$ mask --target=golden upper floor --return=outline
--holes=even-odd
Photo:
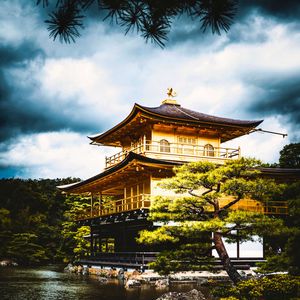
[[[187,162],[201,160],[208,160],[214,162],[221,163],[228,159],[236,158],[240,157],[240,148],[234,149],[221,147],[221,143],[230,140],[248,133],[263,121],[262,120],[252,121],[238,120],[218,117],[205,114],[182,107],[173,100],[166,100],[158,107],[145,107],[138,104],[135,104],[130,114],[121,122],[106,132],[89,137],[92,141],[91,144],[121,147],[120,152],[106,159],[106,168],[113,166],[123,160],[129,152],[134,152],[152,158],[173,161]]]

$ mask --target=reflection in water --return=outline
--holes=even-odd
[[[0,299],[5,300],[52,300],[60,299],[65,300],[69,299],[76,300],[78,299],[83,300],[91,299],[104,300],[154,300],[162,294],[169,290],[157,290],[153,287],[148,285],[144,285],[140,288],[125,290],[123,286],[116,280],[112,280],[107,283],[103,284],[98,281],[97,277],[87,276],[65,273],[56,266],[46,267],[33,269],[9,268],[0,268]],[[170,290],[183,291],[188,291],[192,289],[193,285],[190,284],[171,287]]]

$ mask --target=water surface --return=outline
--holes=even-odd
[[[54,299],[71,300],[86,300],[90,299],[105,300],[153,300],[157,298],[162,294],[169,291],[190,291],[195,286],[192,284],[173,285],[168,289],[162,290],[158,290],[153,287],[148,285],[144,285],[140,288],[126,290],[118,280],[112,280],[104,284],[99,282],[96,276],[88,276],[66,273],[64,273],[60,267],[54,266],[49,267],[29,268],[10,268],[4,267],[0,268],[0,299],[5,300],[50,300]]]

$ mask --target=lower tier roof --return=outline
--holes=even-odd
[[[57,186],[61,191],[69,193],[80,194],[92,192],[98,193],[105,191],[105,195],[114,195],[119,192],[123,194],[123,190],[118,190],[121,184],[125,185],[125,181],[128,185],[128,183],[134,179],[136,183],[136,177],[143,178],[147,178],[147,176],[154,175],[159,178],[171,177],[173,173],[173,167],[183,164],[177,161],[169,161],[150,158],[145,156],[130,152],[124,160],[99,174],[85,180],[67,185]],[[300,180],[300,169],[272,168],[260,168],[262,176],[269,177],[281,182],[287,182],[296,180]]]
[[[156,159],[149,158],[142,155],[137,154],[131,151],[124,160],[103,172],[85,180],[67,185],[57,186],[57,188],[64,192],[78,194],[89,192],[100,192],[104,190],[108,191],[111,188],[111,195],[116,194],[116,190],[114,190],[114,186],[115,187],[125,180],[127,182],[134,177],[136,178],[137,171],[139,172],[138,177],[145,177],[151,173],[152,174],[156,172],[159,177],[164,177],[171,176],[173,172],[172,170],[174,166],[182,164],[180,162],[160,160]],[[107,191],[105,194],[110,194]]]

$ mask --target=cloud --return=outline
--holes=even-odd
[[[274,0],[245,0],[240,2],[240,11],[244,14],[248,14],[252,9],[258,10],[259,14],[266,15],[288,21],[293,20],[298,20],[300,13],[300,9],[299,0],[272,1]]]
[[[248,105],[249,111],[252,111],[255,115],[274,116],[278,116],[283,124],[287,122],[291,130],[291,138],[296,142],[299,140],[300,136],[300,75],[295,74],[295,76],[286,78],[278,76],[259,81],[255,83],[256,87],[260,92],[254,101]]]
[[[23,42],[18,46],[8,46],[0,45],[0,109],[1,128],[0,137],[1,140],[11,136],[18,131],[22,130],[27,131],[35,127],[34,122],[38,123],[28,108],[26,96],[32,93],[31,89],[33,83],[29,75],[36,65],[42,64],[43,58],[43,51],[35,47],[30,41],[27,42]]]
[[[91,146],[87,137],[81,135],[73,132],[51,132],[47,133],[42,133],[27,135],[18,138],[7,147],[1,147],[7,150],[0,153],[0,174],[4,174],[4,169],[6,170],[6,174],[11,175],[15,172],[14,176],[24,178],[59,178],[72,176],[73,177],[79,177],[83,179],[99,173],[104,166],[104,156],[110,154],[111,150],[103,148],[100,151],[99,147]]]
[[[279,158],[279,151],[287,144],[291,142],[290,136],[284,138],[278,135],[274,135],[266,133],[260,132],[254,132],[252,133],[241,137],[223,144],[223,147],[241,148],[241,155],[245,157],[253,157],[259,159],[264,162],[270,162],[268,163],[278,162]],[[286,126],[283,126],[281,120],[277,117],[271,116],[265,118],[264,122],[262,127],[266,130],[283,133],[287,133],[287,129]]]
[[[289,139],[255,133],[231,142],[233,146],[241,146],[243,154],[257,157],[270,162],[276,161],[282,145],[299,138],[299,104],[300,36],[297,18],[287,17],[275,17],[265,0],[259,10],[259,1],[246,3],[247,13],[238,18],[228,34],[219,36],[200,32],[198,22],[188,22],[183,18],[175,22],[175,26],[170,34],[170,41],[164,50],[146,42],[133,32],[125,36],[119,27],[112,27],[109,23],[90,19],[81,37],[76,44],[66,45],[51,41],[43,21],[45,12],[26,1],[13,0],[0,2],[0,154],[0,174],[16,174],[23,177],[52,177],[71,176],[86,177],[99,172],[103,163],[103,155],[90,154],[92,148],[84,136],[109,129],[127,116],[135,102],[148,106],[158,106],[166,96],[166,88],[172,86],[178,93],[178,101],[182,106],[206,113],[232,118],[257,119],[264,118],[263,128],[273,131],[289,132]],[[89,173],[92,165],[98,167]]]

